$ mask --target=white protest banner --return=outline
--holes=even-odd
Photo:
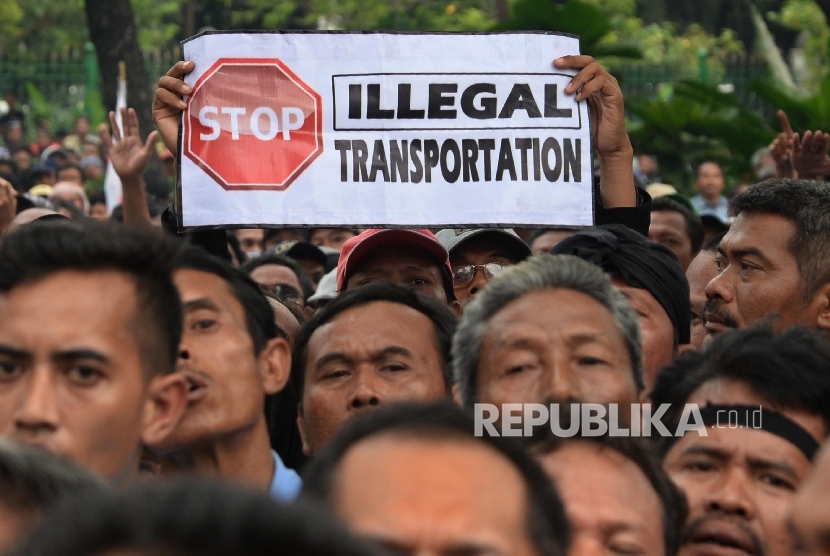
[[[195,61],[195,70],[184,79],[193,88],[183,115],[180,143],[179,224],[182,229],[216,226],[408,226],[431,227],[589,225],[593,223],[592,165],[588,106],[563,92],[575,72],[556,70],[551,63],[556,57],[580,53],[577,37],[545,33],[448,34],[349,33],[343,32],[293,33],[209,32],[183,42],[184,59]]]

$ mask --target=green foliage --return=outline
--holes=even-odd
[[[25,87],[28,99],[27,105],[28,111],[27,118],[33,122],[44,120],[49,121],[53,129],[73,129],[77,118],[82,115],[87,115],[90,119],[90,123],[94,126],[107,121],[107,115],[99,91],[94,91],[86,98],[76,95],[69,99],[69,103],[50,103],[38,89],[31,83],[26,83]],[[34,126],[30,126],[30,132],[34,134]]]
[[[830,30],[824,13],[814,0],[786,0],[780,12],[768,12],[767,17],[769,21],[780,24],[792,30],[804,32],[806,37],[803,49],[806,67],[802,75],[797,75],[800,86],[806,90],[814,93],[819,90],[822,81],[830,75],[828,68],[828,44],[830,44]]]
[[[580,36],[580,48],[583,53],[597,57],[607,56],[628,57],[641,57],[639,49],[633,44],[616,43],[602,44],[604,39],[613,31],[612,21],[599,7],[580,0],[569,0],[561,5],[557,5],[548,0],[519,0],[513,4],[511,18],[497,25],[495,30],[530,30],[564,32]]]
[[[784,110],[787,114],[793,129],[797,131],[816,130],[830,131],[830,77],[826,77],[819,82],[817,91],[811,95],[799,95],[784,88],[771,79],[762,79],[753,81],[749,88],[777,108]]]
[[[638,98],[626,100],[627,110],[637,119],[629,125],[629,134],[636,152],[654,154],[658,159],[664,180],[684,192],[691,194],[694,168],[702,162],[711,160],[721,163],[727,175],[734,179],[744,179],[750,175],[752,154],[760,147],[767,144],[774,138],[775,132],[758,115],[744,107],[735,95],[721,92],[715,87],[694,81],[680,81],[674,85],[667,98],[644,99]]]
[[[328,21],[336,24],[339,28],[351,30],[368,29],[379,29],[413,31],[483,31],[489,29],[495,22],[489,12],[490,3],[486,0],[458,0],[454,2],[443,0],[395,0],[383,1],[349,0],[336,1],[330,0],[312,0],[312,9],[308,19],[316,24],[318,18],[322,16]]]

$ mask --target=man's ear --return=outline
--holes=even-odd
[[[816,320],[816,328],[823,331],[830,331],[830,282],[820,287],[815,294],[811,303],[811,307],[817,315]]]
[[[312,456],[311,452],[311,448],[306,435],[304,425],[304,421],[301,401],[298,406],[297,424],[301,440],[303,453],[307,456]]]
[[[143,423],[141,440],[146,445],[154,446],[161,443],[172,433],[179,424],[187,407],[188,385],[184,375],[178,372],[154,377],[149,384],[143,412]]]
[[[453,301],[448,303],[449,308],[453,311],[457,318],[460,318],[461,314],[462,307],[460,301],[456,300]]]
[[[274,338],[268,342],[258,357],[259,366],[264,392],[268,395],[276,394],[284,389],[290,377],[291,357],[291,350],[287,341],[282,338]]]

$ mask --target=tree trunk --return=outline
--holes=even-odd
[[[153,95],[153,89],[145,68],[142,53],[138,41],[138,32],[132,7],[130,0],[85,0],[86,15],[90,37],[96,49],[101,83],[100,84],[104,105],[107,110],[113,110],[116,102],[118,71],[118,61],[125,61],[127,70],[128,96],[127,102],[128,106],[136,109],[143,139],[154,129],[151,110]]]

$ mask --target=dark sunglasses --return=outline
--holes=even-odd
[[[486,279],[490,280],[496,275],[509,265],[500,263],[488,263],[483,265],[466,265],[454,268],[452,273],[453,283],[454,286],[465,286],[473,280],[477,269],[483,269]]]
[[[304,301],[302,293],[296,288],[287,284],[276,284],[270,291],[281,300],[295,303],[299,305],[304,305]]]

